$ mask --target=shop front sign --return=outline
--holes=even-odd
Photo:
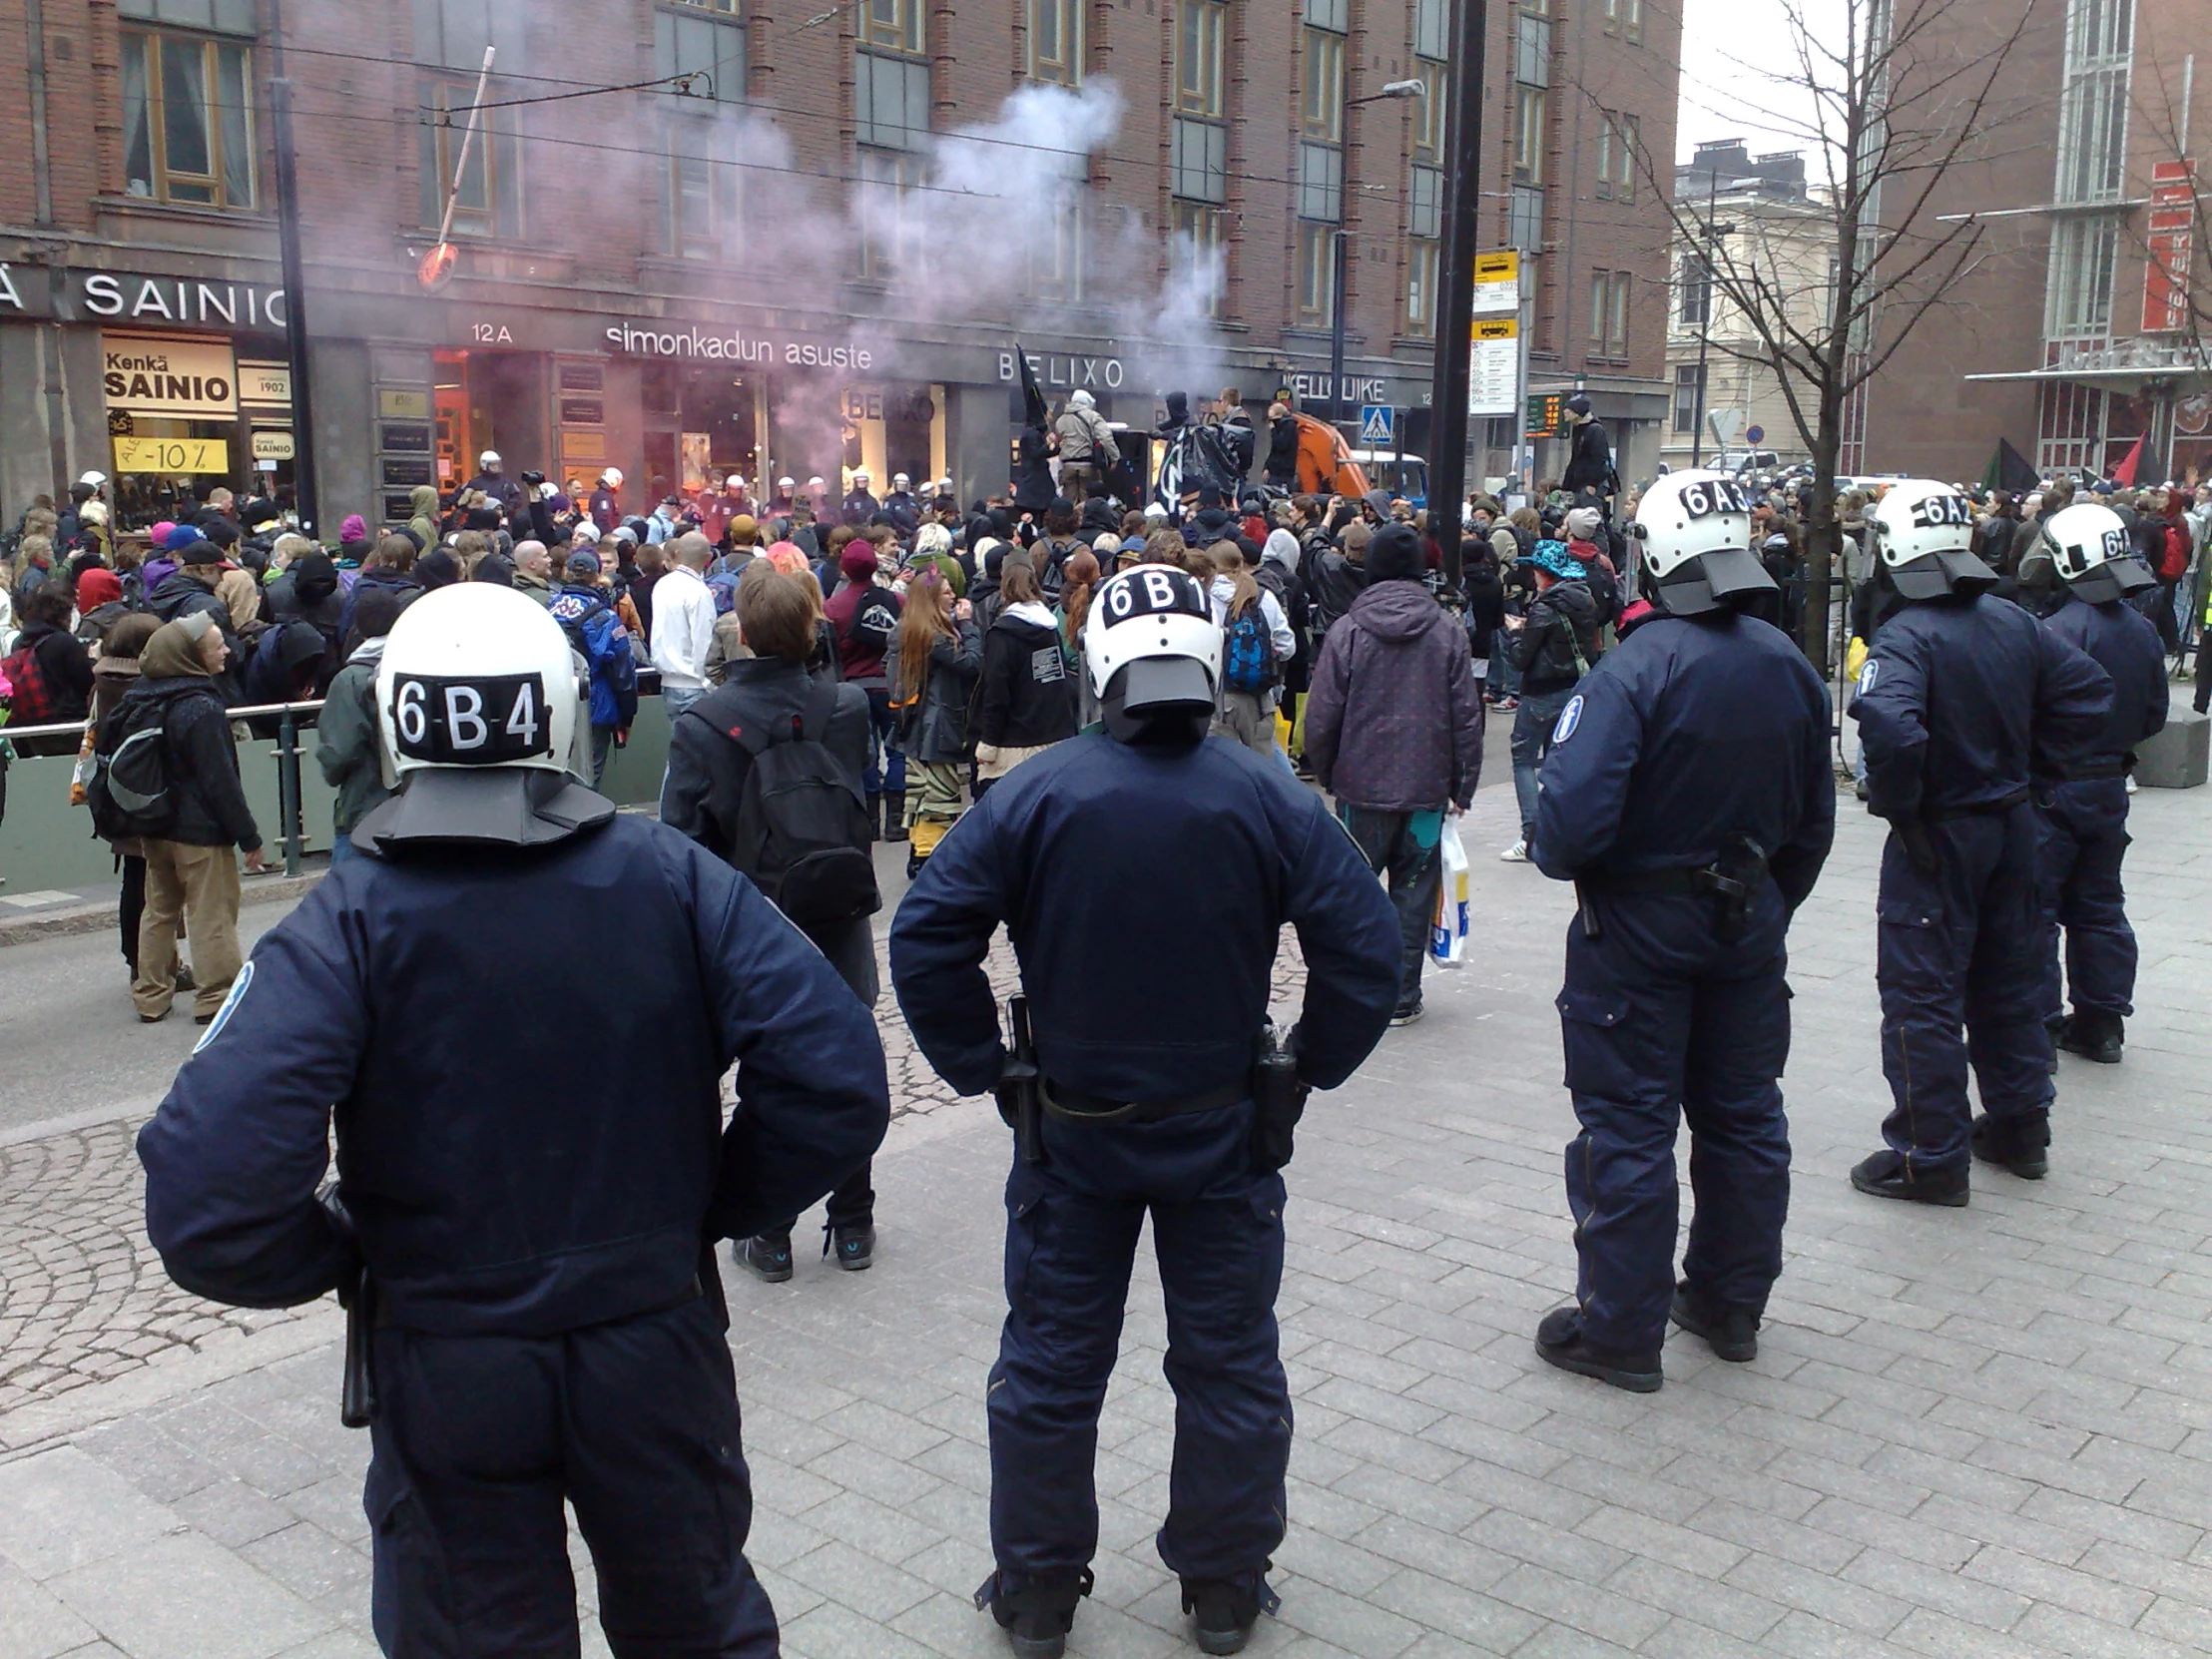
[[[1123,385],[1126,375],[1124,362],[1116,356],[1045,352],[1028,354],[1029,364],[1041,387],[1048,389],[1117,390]],[[1015,351],[1008,350],[997,353],[999,382],[1010,385],[1018,379],[1019,357]]]
[[[204,338],[171,339],[135,336],[102,336],[105,402],[109,408],[139,414],[218,418],[235,416],[238,400],[233,352],[226,341]]]
[[[270,428],[258,428],[251,433],[251,453],[257,461],[279,461],[294,459],[294,439],[291,431]]]
[[[13,267],[0,262],[0,316],[72,320],[98,320],[280,333],[286,326],[283,289],[247,282],[153,274]]]
[[[173,475],[206,474],[226,475],[230,472],[229,445],[222,439],[133,437],[119,436],[113,439],[116,474],[156,474]]]
[[[773,365],[868,370],[876,365],[876,353],[869,348],[847,341],[836,342],[805,339],[680,323],[663,326],[625,322],[606,326],[603,337],[618,351],[645,356]]]

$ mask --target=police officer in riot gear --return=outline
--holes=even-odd
[[[365,1505],[373,1528],[375,1633],[388,1654],[459,1659],[494,1653],[575,1653],[578,1637],[563,1506],[570,1502],[598,1568],[601,1624],[616,1655],[700,1654],[764,1659],[778,1651],[775,1615],[744,1554],[752,1503],[712,1243],[808,1205],[875,1149],[888,1117],[884,1062],[871,1017],[822,956],[743,876],[672,829],[622,815],[568,773],[580,693],[566,638],[544,611],[513,589],[467,583],[426,595],[393,628],[375,684],[383,747],[401,791],[353,831],[364,857],[340,864],[261,943],[138,1144],[148,1177],[148,1230],[174,1280],[196,1294],[244,1307],[297,1306],[345,1284],[369,1379],[348,1368],[348,1401],[375,1395]],[[524,1015],[501,991],[565,972],[594,1015],[584,1035]],[[735,1058],[738,1109],[725,1130],[720,1081]],[[338,1181],[318,1203],[334,1108]]]
[[[2104,1064],[2120,1061],[2138,954],[2125,910],[2121,877],[2129,805],[2126,784],[2135,746],[2164,729],[2170,700],[2162,648],[2156,629],[2128,599],[2157,585],[2149,568],[2131,554],[2125,525],[2111,509],[2091,502],[2064,508],[2043,523],[2038,538],[2070,597],[2042,626],[2103,666],[2114,685],[2114,701],[2099,736],[2072,765],[2056,775],[2038,771],[2033,784],[2040,825],[2040,877],[2044,915],[2045,1015],[2060,1048]],[[1976,1120],[1975,1151],[2031,1177],[2043,1174],[2039,1147],[2008,1157],[2009,1148],[1990,1145],[1985,1120]],[[2066,985],[2074,1012],[2063,1016],[2058,938],[2065,931]]]
[[[2031,777],[2065,777],[2094,744],[2111,708],[2111,681],[2096,663],[2013,604],[1990,594],[1998,576],[1971,551],[1972,504],[1946,483],[1910,479],[1891,488],[1868,520],[1877,558],[1906,605],[1881,628],[1859,676],[1850,712],[1859,722],[1867,766],[1870,811],[1890,823],[1878,897],[1878,959],[1884,1067],[1895,1101],[1883,1130],[1888,1146],[1854,1167],[1852,1185],[1866,1194],[1956,1207],[1967,1203],[1970,1120],[1965,1078],[1969,1059],[1991,1124],[1983,1138],[2017,1165],[2040,1161],[2047,1139],[2051,1086]]]
[[[1728,1361],[1750,1361],[1767,1296],[1781,1269],[1790,1151],[1778,1079],[1790,1049],[1785,934],[1828,854],[1836,816],[1825,687],[1789,638],[1747,609],[1772,602],[1777,586],[1750,547],[1750,519],[1740,489],[1722,474],[1695,470],[1658,479],[1629,529],[1641,592],[1652,608],[1581,682],[1560,716],[1543,774],[1533,853],[1546,875],[1575,881],[1580,908],[1568,931],[1561,1013],[1568,1085],[1582,1131],[1566,1150],[1566,1182],[1579,1259],[1576,1303],[1545,1316],[1535,1342],[1545,1362],[1637,1392],[1658,1389],[1668,1316]],[[1678,1114],[1690,1126],[1695,1210],[1679,1288],[1673,1274],[1678,1195],[1674,1146]]]
[[[1303,1088],[1343,1084],[1384,1032],[1398,993],[1398,925],[1388,900],[1321,798],[1234,741],[1210,738],[1223,640],[1196,581],[1156,564],[1121,572],[1099,588],[1082,641],[1105,729],[1061,743],[1008,774],[949,832],[902,903],[890,933],[890,969],[904,1015],[932,1067],[964,1094],[1009,1080],[1001,1101],[1018,1133],[1006,1195],[1008,1316],[988,1390],[995,1571],[979,1593],[1024,1659],[1059,1656],[1098,1541],[1093,1469],[1098,1413],[1114,1364],[1135,1243],[1150,1212],[1167,1308],[1166,1374],[1180,1400],[1168,1515],[1157,1541],[1206,1652],[1235,1653],[1273,1597],[1264,1578],[1284,1531],[1291,1411],[1273,1310],[1284,1258],[1282,1166]],[[1297,926],[1308,970],[1303,1013],[1283,1052],[1263,1045],[1272,965],[1283,922]],[[1018,1021],[1010,1060],[981,964],[998,923],[1007,924],[1035,1024],[1033,1055]]]

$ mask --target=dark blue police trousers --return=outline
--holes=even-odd
[[[2131,1014],[2138,955],[2135,936],[2125,912],[2121,867],[2130,838],[2127,830],[2129,807],[2124,778],[2111,778],[2038,786],[2037,797],[2043,935],[2043,1015],[2054,1019],[2064,1012],[2067,991],[2075,1011],[2123,1017]],[[2064,980],[2061,984],[2059,929],[2064,928]]]
[[[1712,897],[1688,894],[1586,895],[1600,928],[1593,939],[1580,913],[1569,925],[1564,986],[1559,995],[1567,1085],[1582,1132],[1565,1149],[1566,1190],[1574,1221],[1583,1334],[1595,1346],[1634,1355],[1656,1352],[1663,1343],[1675,1278],[1679,1191],[1675,1153],[1678,1120],[1689,1125],[1694,1209],[1683,1266],[1684,1278],[1710,1303],[1760,1313],[1783,1266],[1781,1241],[1789,1203],[1789,1130],[1778,1083],[1790,1046],[1789,990],[1785,981],[1787,906],[1770,881],[1737,938],[1720,938]]]
[[[1002,1591],[1015,1591],[1035,1577],[1071,1574],[1091,1562],[1100,1525],[1094,1479],[1098,1416],[1117,1355],[1135,1248],[1149,1212],[1167,1313],[1164,1371],[1178,1401],[1167,1518],[1156,1539],[1163,1563],[1183,1577],[1233,1579],[1261,1571],[1284,1536],[1292,1411],[1274,1310],[1284,1262],[1284,1180],[1251,1168],[1249,1104],[1146,1123],[1098,1127],[1046,1120],[1044,1165],[1015,1163],[1008,1181],[1005,1271],[1008,1313],[987,1396],[992,1471],[991,1528]]]
[[[487,1654],[574,1659],[580,1643],[563,1501],[571,1503],[598,1573],[601,1626],[621,1659],[773,1659],[779,1644],[775,1611],[743,1552],[753,1511],[731,1361],[716,1296],[552,1338],[438,1336],[390,1327],[375,1334],[377,1403],[365,1505],[373,1531],[372,1623],[379,1643],[392,1659],[474,1659]]]
[[[1878,962],[1884,1067],[1895,1101],[1884,1125],[1885,1141],[1916,1172],[1966,1169],[1971,1109],[1966,1089],[1969,1059],[1984,1109],[1997,1119],[2047,1109],[2052,1099],[2045,1011],[2044,926],[2038,891],[2036,815],[2026,801],[1998,812],[1962,815],[1928,826],[1938,866],[1933,874],[1919,870],[1894,830],[1885,848],[1878,897]]]

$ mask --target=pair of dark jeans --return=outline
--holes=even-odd
[[[1440,891],[1440,850],[1441,811],[1391,812],[1348,806],[1340,808],[1340,819],[1372,869],[1385,877],[1401,928],[1401,973],[1397,1003],[1401,1009],[1419,1002],[1421,974]]]

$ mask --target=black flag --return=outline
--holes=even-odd
[[[2039,476],[2031,464],[2006,439],[2000,438],[1997,449],[1985,471],[1982,483],[1985,488],[2019,492],[2031,491],[2038,486]]]
[[[1049,431],[1050,419],[1047,402],[1035,379],[1029,359],[1017,340],[1015,351],[1024,401],[1024,422]]]

